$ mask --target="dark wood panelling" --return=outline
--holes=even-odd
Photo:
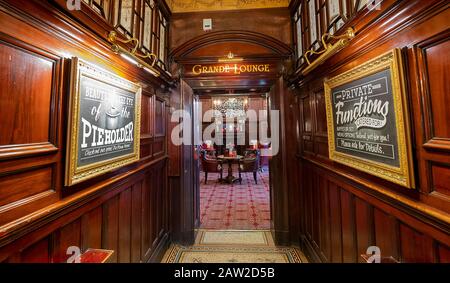
[[[179,177],[181,173],[181,157],[182,159],[180,147],[171,142],[167,142],[167,152],[169,156],[168,175],[170,177],[175,176]],[[172,91],[170,98],[170,106],[174,109],[182,109],[181,94],[181,88],[177,88]],[[173,114],[172,110],[167,113],[168,132],[172,133],[176,128],[179,124],[180,121],[172,121],[169,115]]]
[[[49,238],[45,238],[29,247],[22,252],[20,254],[20,262],[33,263],[47,263],[51,262],[50,247],[51,247],[50,240]]]
[[[412,216],[402,215],[400,220],[396,217],[400,215],[398,209],[379,202],[373,202],[373,198],[367,198],[364,192],[354,193],[359,189],[354,189],[347,183],[338,178],[331,172],[320,168],[316,165],[305,160],[303,175],[308,174],[314,176],[310,178],[305,178],[302,183],[301,197],[303,201],[301,207],[303,232],[306,236],[307,246],[314,248],[314,254],[309,258],[326,262],[363,262],[361,255],[366,254],[367,249],[372,246],[380,247],[382,257],[392,257],[398,261],[411,262],[432,262],[439,261],[439,252],[445,258],[447,254],[446,244],[440,244],[437,239],[449,239],[448,234],[444,231],[437,229],[432,229],[426,224],[415,221],[410,223],[416,227],[416,229],[404,223]],[[319,230],[319,240],[314,236]],[[314,207],[318,204],[318,209]]]
[[[449,45],[448,19],[450,12],[447,1],[432,0],[426,1],[387,1],[383,14],[375,12],[350,19],[348,24],[356,28],[356,36],[349,46],[332,57],[306,77],[297,74],[290,78],[296,88],[299,125],[290,127],[290,132],[298,131],[298,174],[301,181],[298,192],[301,197],[298,204],[301,208],[299,220],[302,230],[298,235],[311,261],[336,262],[363,262],[361,255],[366,253],[368,247],[375,246],[380,248],[382,257],[392,257],[399,262],[444,262],[449,260],[450,230],[448,213],[450,208],[449,201],[449,176],[450,167],[448,135],[448,97],[444,94],[448,93]],[[411,138],[414,144],[414,157],[417,185],[417,190],[409,190],[329,160],[326,116],[323,93],[323,81],[350,69],[394,48],[403,48],[408,103],[411,107],[407,119],[412,128]],[[318,228],[320,236],[319,240],[314,236]],[[376,22],[368,20],[378,18]]]
[[[153,232],[152,230],[151,213],[151,209],[153,202],[151,198],[151,191],[150,187],[152,183],[151,179],[153,175],[151,170],[145,178],[143,182],[143,186],[141,199],[142,203],[142,222],[141,227],[142,225],[141,249],[141,253],[144,258],[148,257],[151,250],[151,236]]]
[[[147,158],[151,158],[152,156],[153,150],[152,152],[153,147],[153,143],[152,143],[151,139],[147,139],[143,138],[141,140],[140,156],[142,159]]]
[[[2,85],[0,93],[0,105],[1,109],[0,118],[4,122],[0,128],[0,192],[2,200],[0,204],[0,226],[56,201],[61,188],[59,181],[61,170],[63,165],[60,160],[61,148],[61,140],[57,133],[61,130],[61,109],[64,59],[53,53],[47,51],[43,48],[8,35],[4,31],[0,33],[0,55],[2,59],[0,64]],[[3,19],[9,18],[1,11]]]
[[[152,109],[152,96],[150,96],[145,94],[141,96],[141,135],[145,137],[151,137],[153,134],[151,125],[152,123],[152,115],[151,117]]]
[[[103,214],[102,237],[102,248],[115,251],[115,252],[111,257],[111,262],[118,262],[118,254],[121,252],[118,248],[119,232],[119,196],[115,196],[106,202],[103,206]]]
[[[355,211],[357,212],[355,216],[356,228],[356,233],[357,255],[359,263],[364,261],[361,255],[366,254],[368,247],[375,245],[373,227],[374,229],[373,209],[369,204],[358,198],[355,198]]]
[[[193,138],[191,135],[189,144],[184,143],[177,146],[172,143],[168,143],[168,150],[170,158],[169,172],[170,202],[170,217],[171,229],[174,241],[186,245],[193,244],[195,239],[195,221],[198,217],[196,214],[198,210],[194,210],[197,206],[194,189],[194,153]],[[186,111],[192,118],[194,97],[193,91],[190,87],[184,80],[180,80],[178,87],[172,94],[170,98],[170,103],[173,108]],[[183,119],[179,119],[175,121],[169,120],[169,132],[172,132]]]
[[[154,215],[158,216],[159,212],[158,209],[159,203],[160,201],[158,197],[159,193],[158,190],[151,190],[150,195],[149,193],[150,201],[150,210],[149,208],[150,218],[153,214]],[[151,231],[150,235],[150,239],[149,246],[150,244],[150,249],[153,249],[155,244],[157,243],[153,242],[158,239],[159,229],[159,219],[160,218],[156,217],[156,221],[152,222],[149,223],[150,227],[151,227],[150,231]],[[154,185],[158,187],[158,181],[156,181]]]
[[[141,224],[142,218],[142,203],[141,199],[142,193],[142,181],[141,181],[134,184],[132,190],[131,209],[132,207],[131,216],[131,262],[140,262],[142,258],[141,247],[141,242],[142,228]]]
[[[52,178],[52,167],[45,167],[14,174],[8,174],[0,178],[0,207],[4,205],[42,193],[53,189]]]
[[[0,146],[9,145],[40,143],[49,141],[50,124],[49,120],[50,116],[53,87],[53,81],[55,62],[47,59],[39,54],[34,54],[18,48],[17,46],[13,47],[0,40],[0,79],[2,83],[2,90],[0,93],[3,111],[0,112],[0,119],[3,124],[0,131]]]
[[[450,196],[450,166],[446,165],[436,164],[431,163],[430,169],[432,176],[431,180],[432,188],[431,186],[432,191],[435,191],[444,195]]]
[[[199,216],[196,215],[195,207],[199,204],[194,203],[198,200],[193,197],[195,196],[194,189],[194,156],[193,137],[187,137],[191,140],[189,144],[183,144],[180,149],[181,149],[182,159],[181,158],[182,169],[181,176],[183,192],[180,205],[181,209],[180,208],[182,223],[182,227],[181,242],[188,245],[193,244],[194,240],[195,219]],[[192,117],[193,115],[193,91],[185,81],[181,81],[181,90],[183,110]]]
[[[317,181],[318,183],[319,178],[318,174],[315,174],[311,177],[313,177],[313,184],[311,188],[313,191],[311,191],[311,195],[312,207],[311,205],[312,210],[311,211],[313,219],[320,219],[320,212],[321,214],[320,208],[320,204],[319,193],[315,192],[314,191],[317,187],[318,186]],[[312,222],[312,233],[311,235],[314,242],[319,243],[320,241],[319,229],[319,225],[314,225]]]
[[[312,213],[312,204],[313,206],[312,199],[313,188],[312,185],[313,180],[312,178],[308,178],[304,180],[303,187],[304,191],[303,192],[303,197],[305,201],[303,206],[305,214],[304,231],[309,238],[313,237],[312,236],[312,233],[313,217],[311,217]],[[308,169],[306,166],[305,168],[306,172]]]
[[[204,18],[211,18],[213,22],[213,31],[225,31],[242,30],[261,33],[275,38],[290,46],[291,39],[290,32],[289,11],[286,9],[258,9],[256,10],[209,12],[189,13],[179,13],[172,15],[170,32],[172,33],[170,44],[172,50],[178,47],[191,39],[204,34],[201,24]],[[237,49],[234,54],[241,55]],[[270,17],[270,21],[266,20]],[[219,55],[215,52],[215,56]],[[223,53],[224,56],[228,53]],[[235,50],[230,50],[234,52]]]
[[[287,129],[293,122],[288,112],[290,102],[294,98],[285,85],[284,77],[279,77],[269,93],[268,106],[269,113],[268,120],[272,120],[272,115],[276,115],[274,111],[279,111],[280,126],[277,134],[274,128],[270,129],[271,138],[279,138],[279,145],[277,150],[274,145],[271,152],[272,156],[269,160],[270,172],[271,213],[272,227],[275,240],[278,245],[285,245],[290,241],[289,229],[290,224],[296,221],[289,221],[289,199],[290,195],[289,184],[295,184],[296,180],[291,179],[288,183],[288,173],[298,171],[295,165],[290,168],[287,163],[290,156],[290,151],[294,150],[296,145],[288,143],[292,136]],[[310,230],[310,237],[317,237],[317,231]],[[311,186],[315,186],[313,180],[311,180]],[[272,141],[273,146],[275,141]]]
[[[159,138],[154,138],[153,147],[153,154],[156,158],[165,154],[166,146],[166,141],[164,137],[157,137]]]
[[[317,245],[321,248],[321,252],[325,262],[331,260],[331,248],[330,213],[330,209],[328,189],[328,182],[325,178],[321,178],[319,174],[319,183],[317,188],[319,196],[320,202],[320,206],[319,210],[320,212],[320,243]]]
[[[132,191],[130,187],[120,194],[119,199],[119,229],[118,246],[119,244],[118,251],[118,257],[119,257],[118,261],[124,263],[131,262],[131,201],[131,195]]]
[[[450,249],[449,247],[444,245],[438,244],[437,253],[438,251],[438,261],[441,263],[450,263]]]
[[[380,248],[382,257],[392,257],[398,260],[399,258],[398,251],[399,245],[397,221],[395,218],[377,209],[374,210],[375,242],[376,246]]]
[[[402,262],[416,262],[427,263],[435,261],[435,252],[434,243],[432,238],[421,233],[416,231],[404,224],[400,224],[400,238],[401,246]]]
[[[357,261],[356,247],[355,220],[355,206],[353,202],[354,200],[352,194],[344,190],[341,190],[341,210],[342,232],[342,249],[343,255],[342,255],[344,263],[351,263]]]
[[[65,262],[71,255],[66,254],[69,247],[79,247],[82,252],[89,248],[99,248],[115,250],[111,262],[147,262],[151,257],[156,259],[162,256],[155,253],[164,251],[166,233],[168,225],[165,211],[168,202],[165,182],[154,177],[160,175],[165,175],[165,161],[160,161],[154,168],[115,188],[110,196],[102,196],[87,203],[77,210],[60,218],[56,218],[46,226],[29,234],[25,234],[22,238],[3,247],[0,251],[0,261],[6,259],[10,262]]]
[[[298,99],[297,98],[294,91],[290,89],[285,89],[283,96],[284,96],[284,119],[284,137],[281,141],[284,148],[286,174],[290,177],[287,180],[287,189],[284,191],[287,199],[286,202],[281,202],[287,207],[293,207],[284,212],[287,214],[278,216],[279,217],[284,217],[289,219],[288,227],[287,229],[291,231],[291,235],[298,234],[301,224],[298,220],[301,214],[301,208],[297,205],[301,199],[299,194],[300,192],[296,190],[292,190],[292,188],[297,188],[301,181],[298,175],[297,157],[293,154],[297,149],[297,144],[293,141],[297,141],[297,131],[289,131],[289,125],[298,125],[297,104]],[[264,109],[267,107],[268,103],[267,99],[258,99],[260,109]],[[290,239],[292,243],[298,244],[298,238],[290,236]],[[262,159],[263,164],[268,163],[269,157]],[[272,216],[274,222],[280,221]],[[321,201],[320,196],[317,201]],[[275,199],[272,201],[280,201]],[[289,164],[295,164],[292,166]],[[318,231],[318,232],[320,236],[320,231]],[[253,100],[254,98],[249,99]]]
[[[206,46],[198,49],[190,53],[188,57],[191,58],[209,58],[227,54],[231,52],[234,54],[239,54],[239,56],[248,57],[246,56],[265,55],[270,56],[272,52],[269,48],[252,43],[241,42],[237,43],[223,42],[219,42],[214,44],[213,48],[209,48],[212,46]]]
[[[330,211],[330,218],[331,248],[332,252],[331,253],[331,262],[342,262],[342,224],[341,213],[340,192],[340,188],[334,183],[330,183],[329,186]]]
[[[425,83],[427,87],[426,91],[429,99],[428,111],[430,115],[431,121],[429,136],[430,139],[437,138],[450,140],[450,127],[447,122],[450,121],[450,114],[445,106],[450,104],[450,98],[444,94],[450,92],[450,87],[447,82],[448,76],[448,69],[450,65],[450,32],[448,31],[438,37],[434,37],[427,41],[427,45],[421,43],[420,47],[423,58],[423,70],[425,73],[426,79]]]
[[[81,217],[81,227],[82,231],[81,232],[82,237],[81,250],[85,251],[90,248],[97,249],[102,249],[102,217],[103,215],[101,207],[98,207],[87,213]]]
[[[308,133],[312,132],[312,119],[310,101],[310,97],[308,96],[301,98],[302,104],[302,119],[303,133]]]
[[[155,101],[155,108],[154,106],[155,112],[155,133],[156,137],[165,136],[165,124],[166,126],[165,120],[166,116],[165,111],[165,101],[159,98],[156,98]]]
[[[64,262],[68,259],[67,248],[72,246],[80,248],[82,252],[90,248],[104,248],[114,250],[112,262],[143,262],[160,259],[168,240],[168,207],[166,142],[166,94],[160,95],[158,107],[156,103],[157,90],[173,82],[165,72],[157,79],[143,70],[120,59],[104,38],[105,34],[95,32],[107,27],[101,25],[85,26],[86,22],[75,20],[55,6],[53,1],[0,1],[0,109],[0,118],[3,122],[0,126],[0,262]],[[67,101],[68,96],[71,59],[72,55],[84,59],[143,86],[141,121],[141,161],[69,188],[63,186],[66,139],[66,127],[69,117]],[[157,138],[155,136],[155,112],[159,117]],[[148,235],[144,242],[143,235]]]
[[[325,101],[325,96],[322,88],[322,90],[321,91],[315,92],[314,97],[315,95],[315,104],[316,104],[314,109],[316,110],[315,115],[315,119],[318,123],[315,123],[316,128],[315,131],[316,135],[325,136],[326,138],[327,134],[326,112]]]
[[[412,82],[418,89],[414,89],[424,95],[420,99],[420,105],[413,105],[420,108],[426,118],[423,122],[423,133],[419,132],[423,135],[424,147],[429,150],[449,150],[449,130],[446,122],[450,118],[444,106],[449,103],[448,98],[440,94],[448,92],[448,85],[444,82],[448,79],[446,71],[450,64],[450,59],[448,55],[450,33],[447,29],[446,31],[433,35],[417,44],[412,48],[412,58],[411,62],[415,64],[413,69],[417,80]]]
[[[73,254],[68,253],[70,247],[81,247],[81,223],[80,219],[76,219],[58,230],[54,233],[52,238],[54,239],[53,246],[52,251],[53,249],[52,261],[58,263],[62,263],[66,262]]]
[[[444,105],[448,105],[448,96],[443,94],[448,92],[448,83],[449,75],[447,71],[450,67],[450,60],[448,54],[450,33],[448,27],[441,31],[437,29],[425,32],[424,26],[424,34],[412,48],[408,50],[409,65],[411,69],[411,86],[412,108],[415,114],[413,118],[416,138],[415,143],[418,166],[420,187],[422,201],[449,213],[450,209],[448,202],[449,192],[448,177],[450,170],[450,158],[448,154],[450,150],[450,144],[448,122],[449,117],[448,111]],[[439,20],[445,21],[444,17],[450,15],[448,8],[434,17],[435,27],[440,27]]]

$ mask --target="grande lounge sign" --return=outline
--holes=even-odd
[[[221,63],[217,64],[190,64],[185,66],[185,76],[195,77],[204,76],[220,76],[224,75],[235,76],[248,75],[263,74],[272,74],[276,72],[277,68],[276,64],[270,63]]]

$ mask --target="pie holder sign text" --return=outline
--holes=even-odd
[[[400,51],[396,50],[374,59],[343,74],[330,79],[325,82],[325,87],[330,158],[336,161],[388,180],[403,186],[410,188],[414,187],[411,157],[410,134],[407,116],[407,106],[406,102]]]
[[[141,87],[133,83],[74,57],[72,70],[71,97],[68,143],[68,149],[66,172],[66,185],[72,185],[139,160],[140,116],[140,109]]]

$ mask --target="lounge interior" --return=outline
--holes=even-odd
[[[200,201],[200,229],[233,230],[270,230],[270,205],[269,156],[261,156],[261,149],[269,148],[271,144],[261,144],[258,138],[259,121],[250,122],[245,113],[251,109],[265,117],[267,112],[267,98],[265,93],[261,94],[257,92],[245,94],[230,93],[214,95],[208,94],[200,95],[196,102],[201,104],[203,118],[208,111],[214,110],[219,111],[218,115],[214,117],[214,123],[201,121],[202,134],[212,124],[215,128],[210,139],[203,139],[198,149],[200,162],[198,168],[200,175],[199,181]],[[254,127],[255,132],[250,132],[249,127]],[[215,134],[219,131],[223,132],[220,136]]]

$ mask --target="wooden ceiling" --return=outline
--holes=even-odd
[[[237,10],[250,9],[269,8],[273,8],[288,7],[289,3],[289,0],[259,0],[255,1],[241,0],[165,0],[173,13],[199,12],[206,11],[214,11]]]

